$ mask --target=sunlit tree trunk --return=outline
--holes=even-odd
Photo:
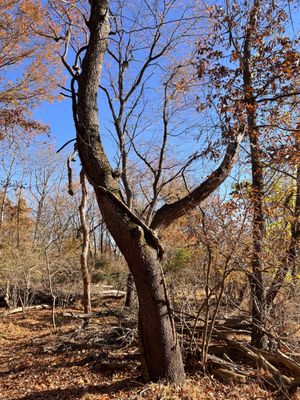
[[[155,212],[150,227],[137,217],[123,201],[119,188],[119,183],[110,165],[101,143],[99,135],[98,106],[97,100],[100,76],[110,28],[108,20],[109,2],[104,0],[93,0],[91,7],[91,14],[88,22],[90,36],[81,65],[81,74],[73,75],[72,84],[73,112],[77,135],[77,148],[86,175],[95,192],[100,211],[108,230],[124,257],[133,276],[139,303],[139,339],[145,377],[150,380],[164,379],[170,382],[181,383],[185,377],[181,352],[174,326],[174,321],[169,302],[160,260],[163,254],[163,249],[155,233],[155,229],[161,229],[169,225],[205,199],[225,180],[236,160],[239,144],[243,137],[242,132],[229,140],[225,155],[219,167],[209,175],[207,179],[185,197],[173,203],[164,205]],[[76,92],[76,82],[79,88]]]
[[[81,272],[82,276],[83,288],[83,301],[84,311],[87,315],[91,313],[91,301],[90,278],[89,267],[88,263],[89,243],[89,230],[88,225],[86,219],[87,191],[85,180],[85,176],[82,170],[80,174],[80,179],[82,195],[81,203],[79,207],[80,220],[81,224],[82,248],[80,258]]]
[[[250,277],[250,283],[252,299],[252,323],[251,344],[259,348],[263,347],[264,331],[267,314],[265,296],[265,287],[263,279],[263,250],[265,231],[265,223],[263,199],[264,197],[264,187],[263,168],[261,158],[261,152],[259,140],[259,131],[257,127],[256,105],[254,95],[252,76],[252,56],[251,52],[252,48],[252,42],[255,37],[255,32],[257,28],[257,21],[260,4],[260,0],[255,0],[249,14],[249,19],[246,28],[242,62],[243,68],[243,76],[244,96],[247,118],[247,127],[250,146],[252,184],[251,200],[253,208],[252,239],[253,239],[252,264],[252,273]]]

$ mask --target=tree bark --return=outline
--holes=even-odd
[[[296,269],[296,260],[299,253],[300,237],[300,163],[297,167],[296,178],[296,197],[295,201],[294,216],[293,214],[294,219],[291,225],[291,239],[289,251],[289,261],[291,265],[291,269],[292,275],[294,278],[298,272]],[[297,141],[297,147],[299,150],[300,146],[299,141]]]
[[[90,36],[88,45],[82,61],[80,74],[73,74],[72,85],[73,113],[76,130],[78,151],[86,176],[94,188],[98,204],[107,228],[123,255],[133,276],[136,287],[139,304],[139,338],[144,372],[147,379],[155,381],[162,379],[176,383],[181,383],[185,377],[182,358],[175,331],[173,319],[166,291],[163,273],[159,260],[163,252],[158,239],[153,231],[135,215],[123,201],[119,190],[119,186],[105,153],[99,135],[98,106],[97,100],[99,81],[101,74],[103,60],[107,45],[109,30],[108,12],[109,8],[109,0],[93,0],[91,4],[91,15],[87,23],[90,31]],[[243,133],[230,139],[224,159],[219,168],[209,176],[205,182],[183,199],[170,205],[163,206],[154,217],[153,229],[168,225],[207,197],[228,175],[234,163]],[[76,81],[78,85],[78,92],[75,91]]]
[[[264,189],[264,185],[263,168],[261,160],[261,152],[259,140],[259,131],[256,125],[256,106],[252,78],[251,55],[252,43],[257,25],[257,16],[260,5],[260,0],[255,0],[249,14],[249,19],[246,28],[242,62],[243,70],[244,99],[247,118],[248,135],[250,143],[251,166],[252,178],[252,189],[251,198],[253,209],[252,235],[253,243],[252,266],[252,273],[249,278],[252,298],[252,325],[251,341],[252,345],[258,348],[262,348],[265,334],[263,328],[266,322],[267,313],[265,297],[265,287],[262,274],[263,268],[262,261],[263,245],[265,233],[265,220],[263,207]]]
[[[265,327],[267,315],[267,307],[265,295],[265,285],[263,279],[263,258],[262,260],[265,231],[265,220],[263,207],[264,189],[264,182],[259,143],[258,136],[258,132],[253,131],[250,127],[249,132],[251,151],[252,175],[252,193],[253,215],[253,225],[252,229],[253,241],[252,270],[252,274],[250,280],[252,295],[252,313],[253,325],[251,337],[251,341],[252,345],[258,348],[264,347],[263,345],[265,334]]]
[[[90,314],[92,310],[91,305],[90,275],[89,270],[88,262],[89,242],[89,230],[88,225],[86,219],[87,191],[84,172],[82,170],[80,176],[80,181],[81,185],[82,195],[81,203],[79,207],[79,211],[81,224],[82,244],[82,248],[80,258],[81,270],[83,286],[83,301],[84,311],[86,314]],[[87,321],[86,325],[88,325],[88,319]]]
[[[131,273],[129,273],[127,277],[127,285],[126,292],[125,307],[131,308],[132,304],[133,304],[134,286],[134,281],[133,277]]]
[[[156,229],[169,226],[171,224],[177,219],[196,207],[220,186],[228,176],[237,158],[239,146],[244,137],[244,129],[237,134],[232,133],[232,137],[228,138],[228,143],[225,155],[219,167],[214,171],[197,187],[184,197],[172,203],[163,205],[162,207],[157,210],[150,225],[152,229]]]
[[[82,64],[82,71],[78,79],[78,101],[73,97],[73,106],[77,134],[78,151],[86,174],[95,191],[98,204],[107,227],[124,256],[134,277],[139,299],[139,331],[146,378],[153,380],[165,379],[169,381],[179,383],[184,380],[184,369],[180,350],[172,322],[172,317],[169,313],[168,303],[163,283],[163,275],[155,252],[147,245],[142,228],[132,221],[129,215],[116,199],[119,193],[118,185],[103,149],[99,136],[99,129],[97,99],[98,87],[104,55],[106,49],[109,30],[108,13],[109,1],[93,0],[91,10],[91,16],[89,21],[90,37],[88,46]]]

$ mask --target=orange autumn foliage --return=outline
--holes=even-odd
[[[8,1],[0,0],[0,123],[1,127],[0,140],[10,134],[9,130],[14,129],[25,132],[28,137],[38,132],[47,132],[47,127],[28,118],[28,112],[43,100],[50,101],[56,96],[55,90],[60,78],[60,63],[54,56],[53,43],[38,32],[48,25],[47,11],[39,1],[29,0],[16,0]]]

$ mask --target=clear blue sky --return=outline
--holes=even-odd
[[[54,103],[50,104],[44,102],[34,113],[35,118],[49,125],[51,130],[51,137],[56,141],[56,150],[69,140],[75,138],[75,131],[72,116],[71,103],[70,99],[65,99],[61,101],[55,101]],[[111,162],[113,161],[114,153],[115,149],[113,141],[106,128],[112,127],[110,122],[111,118],[110,112],[108,109],[106,101],[101,97],[100,113],[101,139],[104,145],[106,151]],[[185,142],[184,145],[186,153],[191,153],[197,149],[188,146],[195,146],[195,142],[191,140],[191,143]],[[158,86],[160,83],[152,78],[149,82],[152,87]],[[299,16],[299,12],[294,15],[294,22],[295,28],[297,31],[297,20]],[[67,148],[71,151],[73,147],[72,144]],[[187,115],[187,122],[192,115]],[[196,145],[201,149],[201,142]],[[200,115],[195,118],[200,119]],[[199,125],[201,125],[201,121],[199,120]],[[150,99],[152,102],[156,100]]]
[[[35,119],[48,125],[51,131],[51,140],[54,141],[55,149],[59,149],[63,144],[76,137],[72,113],[71,100],[72,99],[64,98],[61,100],[56,100],[52,103],[44,102],[40,105],[38,109],[34,110],[33,115]],[[111,118],[106,102],[101,101],[101,112],[100,116],[101,132],[101,138],[110,159],[114,156],[113,152],[112,139],[105,131],[105,126]],[[72,150],[73,146],[71,142],[66,149]]]

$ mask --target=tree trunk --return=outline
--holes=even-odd
[[[80,180],[82,195],[81,203],[79,207],[80,220],[81,224],[82,244],[82,248],[80,258],[81,270],[83,286],[83,301],[84,311],[86,314],[90,314],[92,310],[91,305],[91,300],[90,277],[88,262],[89,242],[89,228],[86,219],[87,192],[85,180],[85,176],[83,171],[81,171],[80,176]],[[88,320],[85,320],[86,324],[84,325],[88,325]]]
[[[261,159],[261,152],[259,140],[259,131],[256,125],[256,106],[253,87],[251,59],[252,41],[255,34],[257,23],[257,16],[260,6],[260,0],[255,0],[249,14],[249,19],[246,27],[243,54],[243,80],[245,108],[247,116],[247,127],[250,144],[252,183],[252,189],[251,198],[253,209],[252,237],[253,243],[252,266],[252,273],[249,279],[250,280],[252,307],[252,319],[253,325],[251,337],[251,341],[252,345],[259,348],[263,346],[264,336],[265,336],[263,328],[266,322],[266,317],[265,290],[262,273],[263,269],[262,261],[263,245],[265,233],[265,222],[263,206],[264,186],[263,169]]]
[[[17,231],[16,246],[18,250],[20,246],[20,236],[21,220],[20,216],[21,212],[21,203],[22,189],[22,185],[20,185],[18,193],[16,193],[17,199]]]
[[[181,353],[174,326],[173,317],[171,314],[167,294],[165,289],[163,272],[156,253],[146,242],[143,229],[134,223],[128,221],[128,217],[120,212],[110,198],[104,197],[102,192],[95,188],[98,202],[102,214],[109,230],[125,258],[135,281],[139,303],[139,339],[145,378],[154,381],[161,379],[165,379],[171,382],[181,383],[184,379],[184,371]]]
[[[109,2],[102,0],[93,0],[91,7],[91,15],[88,23],[90,31],[89,43],[82,64],[82,70],[81,75],[73,78],[73,109],[77,135],[78,152],[85,172],[96,193],[97,201],[102,215],[108,229],[125,258],[134,277],[138,295],[140,311],[139,324],[141,351],[146,378],[152,380],[165,379],[172,382],[181,383],[185,378],[183,363],[179,345],[177,341],[173,323],[173,319],[169,312],[168,302],[164,287],[164,281],[162,271],[155,252],[149,246],[138,220],[134,218],[125,204],[120,200],[118,185],[102,146],[99,136],[99,129],[97,99],[98,87],[104,55],[107,45],[109,30],[108,14]],[[78,98],[74,91],[74,84],[75,78],[78,82]],[[150,230],[146,233],[151,236]]]
[[[8,184],[5,184],[4,186],[4,190],[2,195],[2,199],[0,209],[0,232],[2,229],[2,227],[4,219],[4,214],[6,202],[7,198]]]
[[[290,241],[288,249],[286,254],[283,258],[280,265],[277,270],[269,289],[266,295],[266,301],[269,308],[271,308],[276,297],[279,291],[282,287],[287,274],[290,271],[293,278],[295,281],[297,273],[296,268],[296,263],[299,249],[300,239],[300,166],[297,166],[296,173],[296,177],[295,200],[294,209],[292,215],[292,220],[290,228]],[[294,281],[292,281],[292,285],[294,286]],[[299,145],[297,142],[297,148]]]
[[[251,132],[250,135],[251,153],[252,173],[252,193],[253,215],[253,225],[252,229],[253,239],[252,272],[250,280],[252,296],[252,315],[253,327],[251,337],[251,342],[253,346],[260,348],[264,346],[265,332],[265,327],[267,315],[267,306],[265,296],[265,288],[262,271],[263,271],[263,260],[262,260],[265,231],[265,222],[263,206],[264,186],[263,172],[260,157],[260,150],[257,132]]]
[[[129,273],[127,277],[126,297],[125,302],[125,307],[131,308],[133,302],[134,288],[134,281],[133,277],[131,273]]]
[[[161,379],[180,384],[185,378],[183,363],[179,345],[177,339],[160,261],[163,251],[155,232],[139,219],[122,200],[118,182],[105,153],[99,135],[98,106],[98,90],[100,77],[110,29],[108,17],[109,0],[92,0],[91,5],[91,11],[90,18],[87,22],[90,32],[89,42],[82,60],[80,74],[71,72],[72,76],[71,87],[72,94],[73,114],[76,130],[76,140],[80,159],[87,177],[94,189],[100,210],[108,230],[126,260],[135,282],[139,304],[139,337],[141,349],[141,354],[146,378],[155,381]],[[219,167],[209,175],[205,181],[185,197],[173,203],[162,206],[154,215],[151,228],[156,229],[169,225],[176,219],[183,215],[209,196],[227,177],[236,159],[240,142],[243,138],[244,132],[236,132],[228,141],[226,153]],[[76,82],[79,87],[76,94]]]
[[[289,261],[291,265],[291,269],[292,275],[295,278],[298,272],[296,269],[296,260],[299,253],[300,237],[300,166],[298,164],[296,174],[296,195],[294,213],[293,217],[294,219],[291,225],[291,239],[289,253]],[[297,141],[297,148],[299,149],[300,145],[300,141]]]

